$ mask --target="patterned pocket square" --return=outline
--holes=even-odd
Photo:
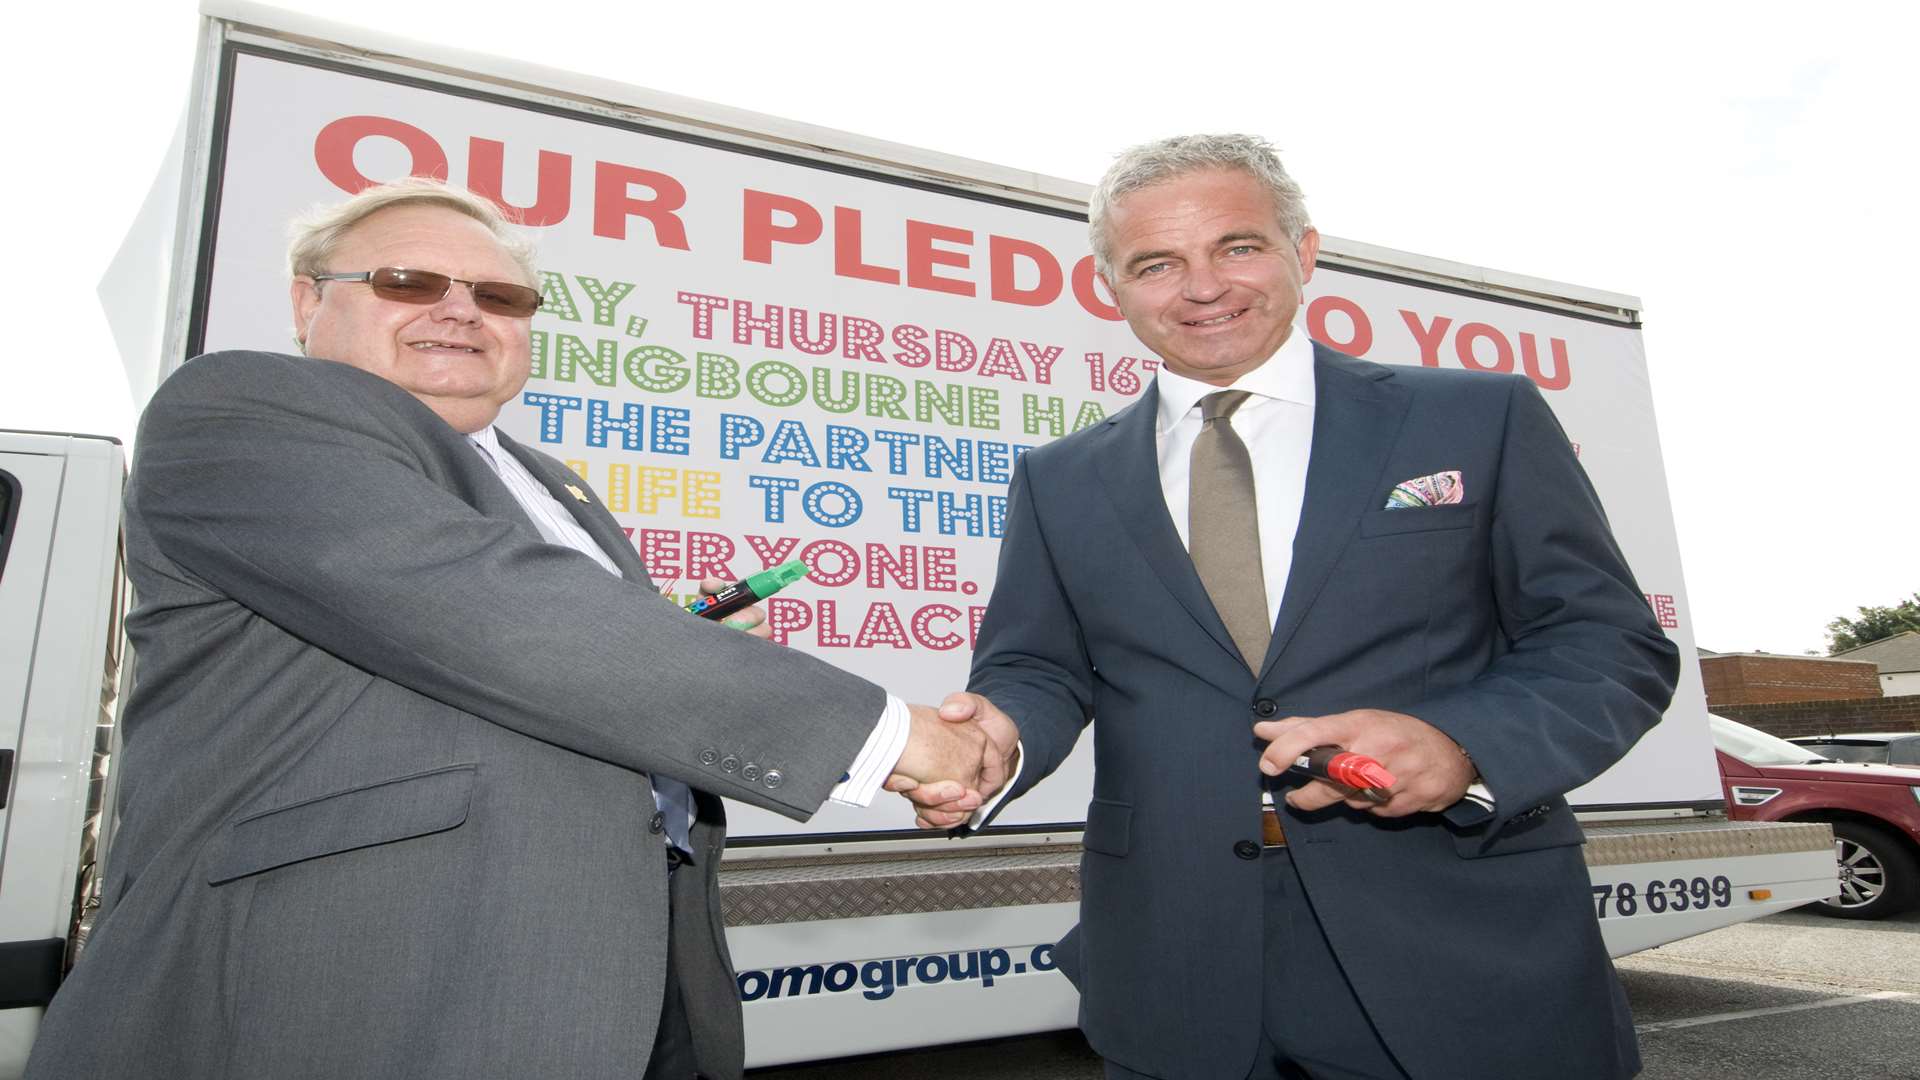
[[[1462,503],[1464,495],[1464,486],[1459,470],[1448,470],[1405,481],[1395,486],[1388,496],[1384,509],[1416,508]]]

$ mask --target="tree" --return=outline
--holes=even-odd
[[[1829,656],[1908,631],[1920,631],[1920,592],[1887,607],[1860,607],[1858,619],[1837,618],[1826,624],[1830,645]]]

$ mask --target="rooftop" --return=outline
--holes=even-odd
[[[1836,654],[1833,659],[1870,661],[1876,663],[1883,674],[1892,674],[1920,671],[1920,631],[1907,631],[1902,633]]]

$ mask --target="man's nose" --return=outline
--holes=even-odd
[[[1191,263],[1183,281],[1183,295],[1185,299],[1198,303],[1208,303],[1218,299],[1227,289],[1227,283],[1215,270],[1210,262],[1202,260]]]
[[[432,317],[438,320],[477,324],[481,321],[481,312],[474,300],[472,285],[457,280],[451,282],[447,292],[432,308]]]

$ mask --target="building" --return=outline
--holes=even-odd
[[[1721,707],[1846,699],[1877,698],[1882,696],[1881,669],[1864,659],[1800,656],[1763,653],[1713,653],[1701,649],[1699,662],[1709,707],[1718,711]]]
[[[1888,697],[1920,694],[1920,631],[1908,631],[1834,655],[1834,659],[1871,662],[1877,665],[1881,694]]]

